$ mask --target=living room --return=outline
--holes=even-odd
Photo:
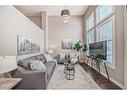
[[[12,76],[8,79],[16,79],[18,80],[12,80],[13,86],[7,85],[10,87],[6,88],[2,85],[3,89],[125,89],[126,87],[126,71],[125,57],[126,53],[125,46],[125,42],[126,34],[125,36],[126,23],[126,6],[120,6],[90,5],[92,6],[85,5],[75,6],[71,5],[65,6],[60,6],[26,5],[23,6],[19,5],[13,6],[0,6],[0,13],[1,11],[0,20],[0,44],[0,63],[1,61],[0,68],[0,73],[6,78],[8,82],[9,80],[5,77]],[[101,57],[93,58],[89,55],[94,52],[91,52],[90,44],[100,44],[105,47],[108,51],[100,50],[105,53],[106,59]],[[97,62],[99,65],[99,70],[97,67]],[[5,61],[7,65],[3,65]],[[95,48],[97,54],[100,54],[97,51]],[[9,63],[14,64],[9,66]],[[74,62],[74,65],[70,64]],[[106,46],[104,45],[106,41]]]

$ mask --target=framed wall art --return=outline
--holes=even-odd
[[[73,49],[73,43],[72,39],[62,39],[62,43],[61,41],[62,45],[62,49]]]
[[[35,41],[31,39],[27,38],[23,36],[19,36],[18,34],[17,39],[17,43],[18,47],[17,45],[18,49],[18,55],[22,55],[27,54],[36,53],[40,52],[40,47],[38,43],[38,42]]]

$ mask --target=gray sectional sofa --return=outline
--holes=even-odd
[[[46,62],[46,60],[44,56],[42,55],[44,54],[42,54],[35,56],[31,57],[21,60],[18,61],[18,68],[14,71],[12,72],[12,76],[16,78],[22,78],[22,80],[20,84],[15,88],[19,89],[46,89],[51,77],[53,73],[57,63],[55,62],[57,61],[50,61]],[[31,69],[30,71],[29,64],[31,60],[39,60],[43,62],[44,63],[45,63],[46,70],[32,71]]]

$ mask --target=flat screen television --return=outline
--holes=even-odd
[[[103,59],[101,60],[106,60],[107,58],[106,59],[107,55],[107,41],[100,41],[102,42],[98,42],[89,44],[89,55],[93,57]]]

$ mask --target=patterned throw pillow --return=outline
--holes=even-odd
[[[45,53],[46,62],[51,61],[53,60],[51,56],[52,55],[46,54]]]
[[[43,61],[35,60],[30,62],[30,66],[31,70],[37,71],[38,70],[45,72],[46,71],[46,67],[45,66],[42,62]]]
[[[46,63],[46,59],[43,54],[42,54],[35,56],[36,59],[42,61],[44,63]]]

